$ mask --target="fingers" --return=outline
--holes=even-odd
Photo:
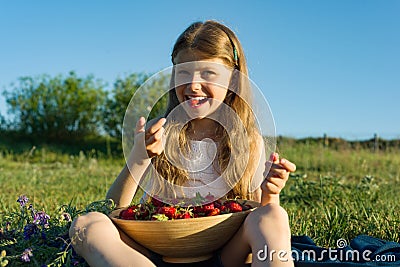
[[[266,170],[273,169],[280,169],[282,168],[289,172],[295,172],[296,168],[296,165],[285,158],[279,159],[279,154],[277,153],[271,153],[270,158],[270,160],[265,163]]]
[[[279,194],[284,187],[287,181],[280,178],[279,178],[270,177],[266,179],[262,186],[266,189],[268,193],[273,194]]]
[[[142,132],[145,132],[145,127],[144,129],[145,123],[146,121],[144,117],[140,117],[136,124],[135,134]]]
[[[281,159],[280,161],[280,165],[284,167],[287,171],[291,172],[295,172],[296,168],[296,165],[295,164],[291,162],[286,159]]]
[[[151,157],[161,154],[163,150],[162,137],[165,130],[166,129],[162,126],[165,124],[166,120],[165,118],[162,118],[147,128],[145,132],[145,143],[147,152],[150,158]]]
[[[289,177],[289,172],[288,172],[284,169],[280,168],[282,169],[271,169],[266,176],[266,177],[262,185],[262,189],[269,193],[270,194],[279,194],[284,187]]]
[[[146,139],[149,139],[154,140],[153,136],[156,135],[156,140],[159,140],[162,135],[164,131],[163,125],[165,124],[166,120],[167,119],[163,118],[159,119],[156,123],[152,124],[146,130],[145,127],[146,121],[144,117],[140,117],[136,124],[135,134],[143,132],[145,132],[146,136]],[[148,140],[145,141],[148,142]]]
[[[161,128],[157,130],[154,134],[151,135],[146,138],[145,142],[146,146],[148,146],[152,144],[153,143],[160,141],[162,138],[162,136],[165,130],[162,126]]]
[[[151,125],[147,130],[146,128],[146,135],[153,135],[162,128],[166,121],[166,119],[164,118],[159,119],[156,123],[155,123]]]
[[[162,118],[157,121],[153,120],[148,123],[146,128],[146,121],[144,117],[140,117],[136,124],[135,133],[135,138],[138,144],[144,144],[143,148],[147,153],[147,155],[151,158],[162,153],[163,149],[162,138],[165,130],[164,125],[166,123],[166,119]]]
[[[163,126],[165,124],[166,120],[165,118],[162,118],[152,125],[145,131],[146,135],[145,143],[146,145],[147,146],[153,143],[161,140],[163,134],[165,129]]]
[[[266,174],[266,179],[268,179],[270,177],[272,177],[287,180],[289,176],[289,172],[284,169],[277,169],[271,168],[267,175]]]
[[[264,175],[265,179],[262,185],[262,189],[271,194],[279,194],[284,187],[289,177],[289,173],[295,171],[297,166],[288,160],[283,158],[279,160],[279,155],[276,153],[271,153],[269,160],[265,164],[265,170]]]

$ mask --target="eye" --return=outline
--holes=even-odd
[[[188,70],[182,69],[177,69],[176,72],[175,77],[175,81],[177,85],[180,85],[189,83],[191,79],[191,75],[193,75]]]
[[[186,70],[179,70],[178,69],[177,74],[181,76],[186,76],[190,75],[190,72]]]
[[[217,74],[213,71],[211,70],[203,70],[201,74],[202,78],[207,79],[208,77],[208,79],[213,77]]]

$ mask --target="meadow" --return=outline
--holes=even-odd
[[[281,139],[278,144],[278,153],[296,163],[297,171],[292,174],[281,196],[281,204],[287,210],[290,220],[292,235],[309,235],[319,246],[336,247],[337,240],[342,239],[349,241],[357,235],[365,234],[387,240],[399,242],[400,210],[400,152],[399,147],[389,147],[379,150],[374,150],[369,147],[359,147],[324,145],[320,142],[298,141],[291,139]],[[21,209],[16,201],[20,195],[26,195],[37,210],[45,211],[52,218],[60,218],[60,206],[72,211],[84,210],[87,205],[95,201],[103,200],[109,187],[123,166],[124,160],[122,156],[108,156],[100,151],[90,150],[86,152],[72,153],[58,152],[50,147],[27,147],[23,150],[16,152],[5,148],[0,154],[0,215],[1,231],[0,240],[6,240],[1,238],[11,226],[9,222],[11,215],[19,213]],[[9,266],[20,266],[20,256],[24,249],[22,245],[13,251],[16,242],[26,242],[13,239],[9,242],[0,242],[0,250],[4,250],[7,255],[0,256],[0,265],[7,260]],[[44,263],[32,257],[31,266],[40,266]],[[59,222],[64,232],[69,222]],[[60,261],[52,266],[62,266],[66,262]],[[46,257],[46,252],[42,252],[42,257]],[[12,254],[21,253],[16,256]]]

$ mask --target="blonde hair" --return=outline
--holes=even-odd
[[[255,156],[257,143],[261,139],[256,127],[254,115],[251,108],[251,88],[247,77],[248,73],[245,56],[241,45],[235,34],[227,27],[215,21],[195,22],[179,36],[174,46],[172,54],[172,62],[176,65],[175,58],[180,51],[187,49],[200,54],[206,58],[203,59],[217,58],[222,59],[225,64],[241,73],[237,77],[235,90],[229,90],[223,102],[236,113],[240,121],[228,120],[230,124],[234,123],[233,131],[228,134],[221,124],[216,129],[217,136],[221,136],[218,148],[218,161],[221,171],[225,171],[224,178],[228,185],[233,189],[227,194],[228,198],[254,199],[254,195],[249,190],[251,181],[256,170],[258,163]],[[182,185],[188,180],[188,172],[171,164],[164,153],[152,159],[153,165],[159,175],[173,184]],[[190,122],[180,126],[170,122],[165,128],[170,140],[175,140],[174,144],[177,144],[182,151],[188,151],[188,131],[191,126]],[[169,100],[165,116],[170,114],[172,110],[180,104],[174,89],[169,91]],[[226,169],[233,154],[240,155],[234,158],[233,168]],[[233,147],[229,135],[239,140]],[[166,188],[157,188],[156,191],[165,193]],[[236,127],[240,122],[243,127]],[[245,131],[240,131],[244,126]]]

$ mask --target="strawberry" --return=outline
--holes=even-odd
[[[151,197],[148,202],[130,206],[126,209],[121,211],[119,215],[120,219],[133,220],[157,220],[162,221],[166,220],[194,218],[224,214],[244,211],[254,208],[247,204],[242,204],[235,200],[223,200],[215,199],[215,197],[209,193],[207,196],[203,197],[198,192],[194,198],[174,198],[169,200],[168,203],[173,203],[168,205],[159,200],[157,196]]]
[[[203,211],[206,213],[207,213],[211,212],[214,208],[214,204],[212,203],[207,204],[202,206],[203,207]]]
[[[229,213],[229,211],[225,205],[221,205],[219,208],[222,214],[223,213]]]
[[[191,216],[190,212],[186,211],[186,212],[178,214],[177,217],[177,219],[187,219],[191,218]]]
[[[176,208],[174,207],[160,207],[159,209],[158,207],[157,213],[160,214],[164,214],[170,219],[175,219],[176,217]]]
[[[238,203],[233,201],[229,201],[229,202],[225,204],[226,207],[229,211],[233,213],[237,212],[241,212],[243,210],[242,206]]]
[[[191,99],[189,100],[190,102],[191,107],[192,106],[196,106],[199,102],[199,100],[195,99]]]
[[[279,159],[279,155],[276,153],[272,153],[270,156],[270,160],[273,162],[277,161]]]
[[[219,215],[221,213],[219,208],[214,208],[214,209],[210,211],[207,215],[208,216],[212,216]]]
[[[134,220],[135,218],[135,214],[136,206],[131,206],[126,209],[121,211],[119,215],[120,217],[120,218],[128,220]]]

